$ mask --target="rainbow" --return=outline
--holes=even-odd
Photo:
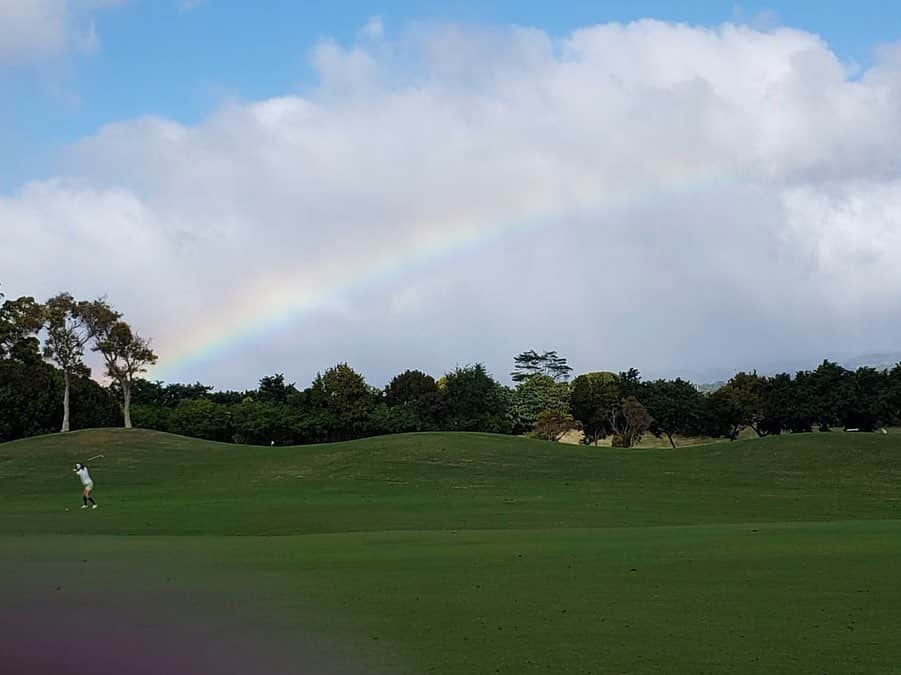
[[[391,282],[454,256],[461,256],[507,238],[552,226],[560,221],[567,210],[557,195],[533,195],[518,206],[521,214],[517,217],[469,218],[480,224],[458,225],[467,218],[456,213],[454,222],[430,223],[411,229],[415,234],[402,244],[394,243],[380,251],[344,261],[324,260],[312,268],[306,264],[302,273],[284,271],[262,275],[247,285],[241,295],[225,303],[227,311],[202,317],[199,326],[194,326],[160,349],[161,361],[149,374],[153,378],[169,380],[197,366],[214,360],[303,316],[307,315],[357,291]],[[637,189],[608,192],[574,205],[581,212],[610,212],[646,201],[650,193],[680,195],[694,193],[722,185],[730,180],[716,167],[693,167],[686,173],[684,164],[677,172],[674,167],[651,180],[654,190]]]

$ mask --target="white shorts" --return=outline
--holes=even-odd
[[[84,490],[88,491],[89,493],[93,488],[94,486],[92,481],[83,485]]]

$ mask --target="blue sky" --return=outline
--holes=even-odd
[[[578,371],[639,369],[648,376],[686,376],[703,382],[776,363],[810,368],[821,358],[897,350],[901,324],[901,135],[901,50],[879,48],[899,41],[901,5],[859,2],[528,1],[315,2],[188,0],[0,0],[0,243],[0,283],[6,294],[46,297],[65,289],[85,299],[105,294],[158,349],[160,378],[242,388],[275,371],[303,385],[324,367],[347,360],[378,386],[406,367],[439,374],[459,363],[483,361],[500,376],[509,371],[511,355],[527,349],[558,349]],[[377,16],[382,29],[364,31]]]
[[[793,0],[789,2],[719,2],[707,0],[618,0],[547,2],[532,0],[424,0],[377,3],[358,1],[328,2],[316,0],[308,2],[205,0],[186,12],[180,0],[130,0],[123,5],[92,15],[100,43],[100,50],[1,71],[0,147],[8,159],[0,163],[0,189],[10,189],[23,180],[37,177],[52,167],[60,146],[91,133],[105,123],[153,113],[186,123],[195,122],[231,96],[251,101],[303,90],[316,76],[309,64],[310,50],[323,39],[351,42],[370,17],[381,16],[388,36],[418,21],[448,21],[474,24],[535,26],[559,37],[579,27],[611,21],[625,22],[645,17],[709,26],[732,20],[767,26],[783,24],[821,34],[840,58],[850,63],[869,64],[875,46],[897,40],[901,34],[901,5],[865,0],[853,3],[825,0]]]

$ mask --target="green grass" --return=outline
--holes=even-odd
[[[281,646],[302,633],[328,639],[355,660],[395,672],[428,673],[889,673],[901,662],[901,591],[896,568],[901,556],[901,435],[809,434],[676,449],[610,450],[477,434],[415,434],[300,448],[254,448],[215,444],[145,431],[102,430],[0,444],[0,480],[10,488],[0,520],[0,588],[23,607],[71,592],[97,597],[154,598],[226,623],[234,618],[253,627],[252,636]],[[106,456],[92,465],[100,510],[85,513],[77,509],[79,487],[70,464],[98,452]]]

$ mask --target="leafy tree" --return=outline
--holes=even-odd
[[[617,386],[621,397],[624,399],[630,397],[640,398],[643,394],[643,384],[641,380],[640,372],[634,368],[630,368],[630,370],[619,373],[616,377]]]
[[[196,437],[214,441],[229,442],[234,440],[235,432],[232,413],[227,406],[215,403],[204,398],[198,398],[191,400],[183,400],[172,410],[169,416],[169,432]]]
[[[792,428],[792,411],[796,389],[790,375],[786,373],[781,373],[765,379],[761,387],[762,406],[761,411],[762,415],[759,423],[760,435],[778,435],[784,431]]]
[[[817,417],[814,390],[814,375],[807,371],[799,371],[792,380],[789,393],[785,398],[783,403],[786,407],[785,416],[785,427],[793,433],[811,432]],[[779,383],[774,383],[776,387],[784,386],[784,380]]]
[[[379,434],[392,434],[422,431],[425,427],[424,421],[418,410],[415,401],[408,401],[389,406],[384,402],[376,405],[371,414],[370,419],[372,431]]]
[[[51,365],[42,361],[37,353],[36,358],[25,361],[10,359],[0,360],[0,442],[38,434],[51,433],[59,430],[63,412],[58,403],[62,396],[64,386],[62,373]],[[117,407],[107,391],[91,379],[77,372],[72,375],[70,382],[72,393],[71,419],[73,428],[101,427],[113,425],[120,419]]]
[[[417,403],[424,398],[432,397],[438,394],[439,388],[434,378],[418,370],[407,370],[394,377],[385,389],[385,399],[389,407],[410,402]]]
[[[32,353],[32,346],[36,344],[35,336],[42,328],[45,320],[44,307],[29,296],[23,296],[13,300],[5,300],[0,306],[0,358],[17,358],[16,354],[20,355]]]
[[[562,436],[572,429],[578,426],[572,415],[559,409],[557,410],[545,410],[539,413],[535,422],[533,432],[535,437],[543,440],[554,441],[559,441]]]
[[[633,396],[627,396],[619,407],[615,407],[611,412],[611,425],[614,429],[613,446],[629,448],[633,447],[639,443],[643,435],[650,427],[652,419],[646,408]]]
[[[540,354],[533,350],[529,350],[514,357],[515,367],[511,375],[514,382],[522,382],[535,375],[543,375],[549,377],[558,382],[568,380],[572,368],[568,366],[566,359],[558,356],[557,351],[546,351]]]
[[[170,420],[173,415],[174,407],[166,407],[153,403],[146,403],[139,399],[133,398],[131,406],[131,413],[133,424],[139,428],[174,433],[170,424]],[[194,432],[185,434],[185,435],[194,436]]]
[[[168,385],[161,381],[151,381],[141,378],[135,378],[132,384],[132,394],[131,401],[132,405],[152,405],[171,408],[177,406],[183,401],[204,398],[212,400],[214,396],[221,396],[223,392],[212,393],[213,386],[204,385],[199,382],[192,384],[173,383]],[[225,403],[230,401],[218,400],[213,402]]]
[[[408,370],[395,376],[385,389],[385,402],[390,408],[403,407],[405,411],[396,413],[395,417],[406,420],[405,424],[413,424],[416,430],[438,429],[438,421],[445,416],[445,404],[442,391],[435,379],[419,370]],[[417,419],[414,425],[410,416],[414,414]],[[396,420],[391,424],[397,426]]]
[[[513,433],[520,434],[532,431],[537,423],[539,415],[543,412],[551,412],[561,415],[568,415],[570,406],[570,388],[568,383],[555,381],[551,376],[540,374],[534,374],[518,383],[510,395],[511,416],[513,421]]]
[[[758,437],[764,435],[765,431],[760,425],[764,417],[764,401],[765,379],[758,376],[756,372],[749,373],[739,372],[721,389],[726,392],[732,397],[735,408],[739,411],[741,427],[750,427]]]
[[[901,363],[898,363],[890,369],[886,371],[884,382],[884,394],[883,399],[885,422],[886,424],[895,425],[901,424]]]
[[[262,378],[259,383],[258,394],[258,400],[265,402],[278,403],[287,403],[290,396],[297,394],[297,390],[294,383],[285,384],[284,375],[279,372],[271,376],[267,376]]]
[[[887,381],[888,375],[871,367],[861,367],[850,376],[853,381],[853,393],[843,415],[843,423],[846,428],[857,428],[863,431],[874,431],[879,421],[886,418]]]
[[[736,440],[743,426],[744,414],[738,406],[735,398],[731,390],[724,386],[710,394],[705,401],[704,425],[706,434],[712,437],[725,437],[731,440]]]
[[[815,410],[815,419],[821,431],[829,431],[831,427],[842,425],[854,393],[853,375],[836,363],[825,360],[820,366],[810,374],[810,380]]]
[[[642,399],[653,420],[651,428],[652,433],[666,435],[672,447],[676,447],[674,435],[689,436],[700,433],[703,421],[704,409],[704,396],[689,382],[678,378],[674,380],[658,380],[645,383],[642,393]]]
[[[491,432],[496,433],[510,433],[511,425],[508,412],[508,397],[505,388],[493,379],[482,364],[478,363],[470,366],[458,367],[453,371],[446,374],[444,380],[444,397],[447,408],[446,428],[450,430]]]
[[[77,370],[86,368],[83,362],[84,348],[89,336],[84,320],[77,312],[77,303],[69,293],[62,293],[49,299],[45,305],[45,314],[47,322],[47,335],[44,348],[44,357],[55,362],[61,369],[64,379],[63,408],[63,418],[60,432],[68,432],[70,428],[70,383],[72,375]]]
[[[137,375],[143,372],[158,359],[147,340],[135,333],[127,323],[121,320],[121,314],[111,308],[105,300],[100,299],[90,302],[79,302],[77,311],[87,327],[89,336],[94,342],[93,351],[98,352],[103,356],[107,370],[107,375],[115,381],[122,393],[122,408],[125,428],[132,428],[130,409],[132,383]]]
[[[122,415],[116,400],[108,388],[103,387],[90,377],[90,371],[86,368],[76,368],[70,378],[71,399],[70,404],[70,427],[78,429],[116,426],[122,424]],[[58,370],[55,377],[57,383],[56,387],[58,394],[59,383],[62,379],[61,374]]]
[[[622,399],[617,376],[609,372],[594,372],[577,376],[572,382],[570,396],[571,411],[574,419],[582,425],[583,433],[583,442],[587,444],[595,444],[613,432],[610,421],[610,411],[619,405]]]
[[[369,414],[373,405],[372,392],[361,375],[356,372],[346,363],[341,363],[327,370],[322,374],[318,374],[312,385],[310,393],[311,401],[315,407],[328,414],[332,425],[329,436],[333,440],[342,440],[355,438],[365,435],[367,430]]]
[[[36,361],[24,362],[12,359],[0,360],[0,442],[41,434],[50,433],[58,430],[58,421],[55,379],[55,369],[38,358]]]
[[[234,442],[261,445],[268,445],[272,442],[279,444],[292,444],[297,436],[297,421],[292,411],[287,405],[253,400],[247,400],[234,408],[232,412],[232,422],[234,426]]]

